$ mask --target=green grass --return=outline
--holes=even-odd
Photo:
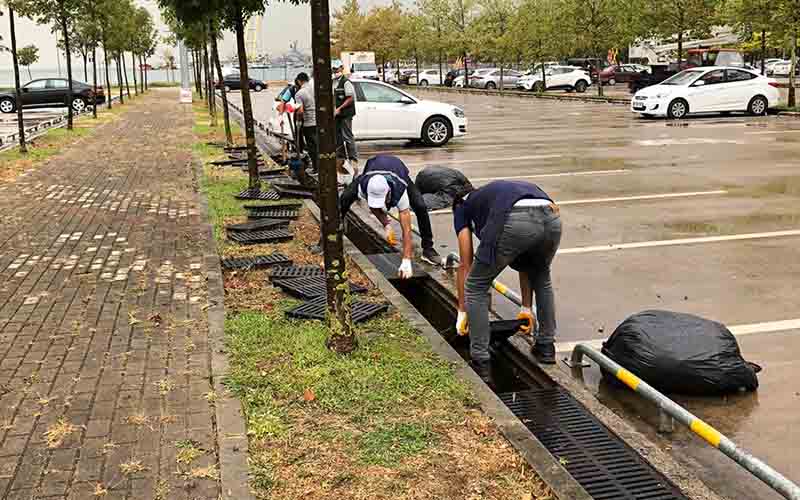
[[[370,431],[361,436],[359,441],[360,457],[363,462],[370,464],[388,467],[399,462],[405,457],[417,454],[427,449],[430,445],[435,444],[436,436],[428,425],[416,423],[394,423],[381,428]]]
[[[149,87],[158,88],[163,88],[180,87],[180,82],[148,82],[148,89]]]

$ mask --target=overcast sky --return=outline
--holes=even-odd
[[[267,8],[264,18],[262,33],[262,46],[272,56],[278,56],[287,51],[291,42],[297,39],[300,50],[310,53],[310,9],[307,3],[297,6],[287,2],[273,2]],[[17,19],[16,28],[18,48],[32,43],[39,48],[40,61],[33,68],[55,68],[57,63],[55,35],[50,32],[50,26],[40,26],[29,19]],[[135,4],[147,7],[155,17],[163,35],[168,34],[160,18],[156,0],[135,0]],[[236,53],[235,38],[232,33],[228,33],[220,47],[221,57],[226,58]],[[0,44],[9,45],[9,32],[7,10],[4,14],[0,19],[0,36],[4,39]],[[11,69],[11,56],[7,53],[0,53],[0,69]],[[362,8],[380,4],[388,4],[390,0],[361,0]],[[342,4],[344,0],[331,0],[331,13]],[[155,63],[161,63],[162,46],[155,56]]]

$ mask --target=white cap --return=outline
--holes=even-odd
[[[369,208],[382,209],[386,210],[386,197],[390,190],[388,182],[384,176],[379,174],[377,175],[373,175],[368,182],[367,187],[367,198]]]

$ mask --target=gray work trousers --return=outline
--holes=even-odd
[[[518,271],[527,273],[530,285],[535,294],[537,314],[540,328],[536,336],[536,344],[553,344],[556,333],[555,303],[550,271],[552,261],[559,247],[562,231],[562,226],[557,205],[515,208],[510,212],[496,243],[495,263],[488,264],[475,259],[465,285],[465,298],[470,330],[470,353],[473,361],[481,361],[490,359],[489,348],[490,339],[489,318],[490,292],[494,280],[508,265]]]
[[[354,161],[358,161],[358,152],[352,128],[353,117],[348,118],[337,118],[336,121],[337,143],[337,158],[344,159],[349,159]]]

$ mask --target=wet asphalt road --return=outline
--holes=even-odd
[[[66,112],[66,108],[41,108],[37,109],[24,109],[24,122],[26,127],[33,126],[41,122],[64,115]],[[18,122],[16,112],[8,114],[0,114],[0,139],[7,136],[18,132]]]
[[[468,136],[436,150],[399,142],[359,143],[362,162],[375,153],[395,153],[416,173],[427,165],[444,165],[462,170],[477,186],[500,178],[519,178],[538,183],[560,204],[564,227],[561,251],[552,266],[558,310],[558,341],[563,351],[573,342],[605,339],[628,314],[655,308],[689,312],[723,322],[738,332],[745,357],[763,366],[758,393],[719,399],[680,399],[688,408],[796,482],[800,482],[800,464],[796,459],[800,434],[788,431],[800,423],[800,391],[794,381],[800,373],[796,353],[800,351],[800,309],[796,291],[800,276],[800,120],[774,117],[714,116],[677,122],[635,118],[625,106],[424,92],[417,95],[462,106],[469,119]],[[596,371],[586,378],[601,400],[625,413],[643,431],[687,461],[709,485],[733,499],[776,499],[780,497],[684,430],[668,439],[654,435],[655,411],[625,392],[599,385]],[[431,214],[436,240],[441,254],[457,249],[451,214]],[[265,93],[255,96],[256,115],[266,120],[272,96]],[[498,296],[494,305],[505,318],[515,317],[518,308]],[[518,290],[517,275],[509,270],[500,279]]]

